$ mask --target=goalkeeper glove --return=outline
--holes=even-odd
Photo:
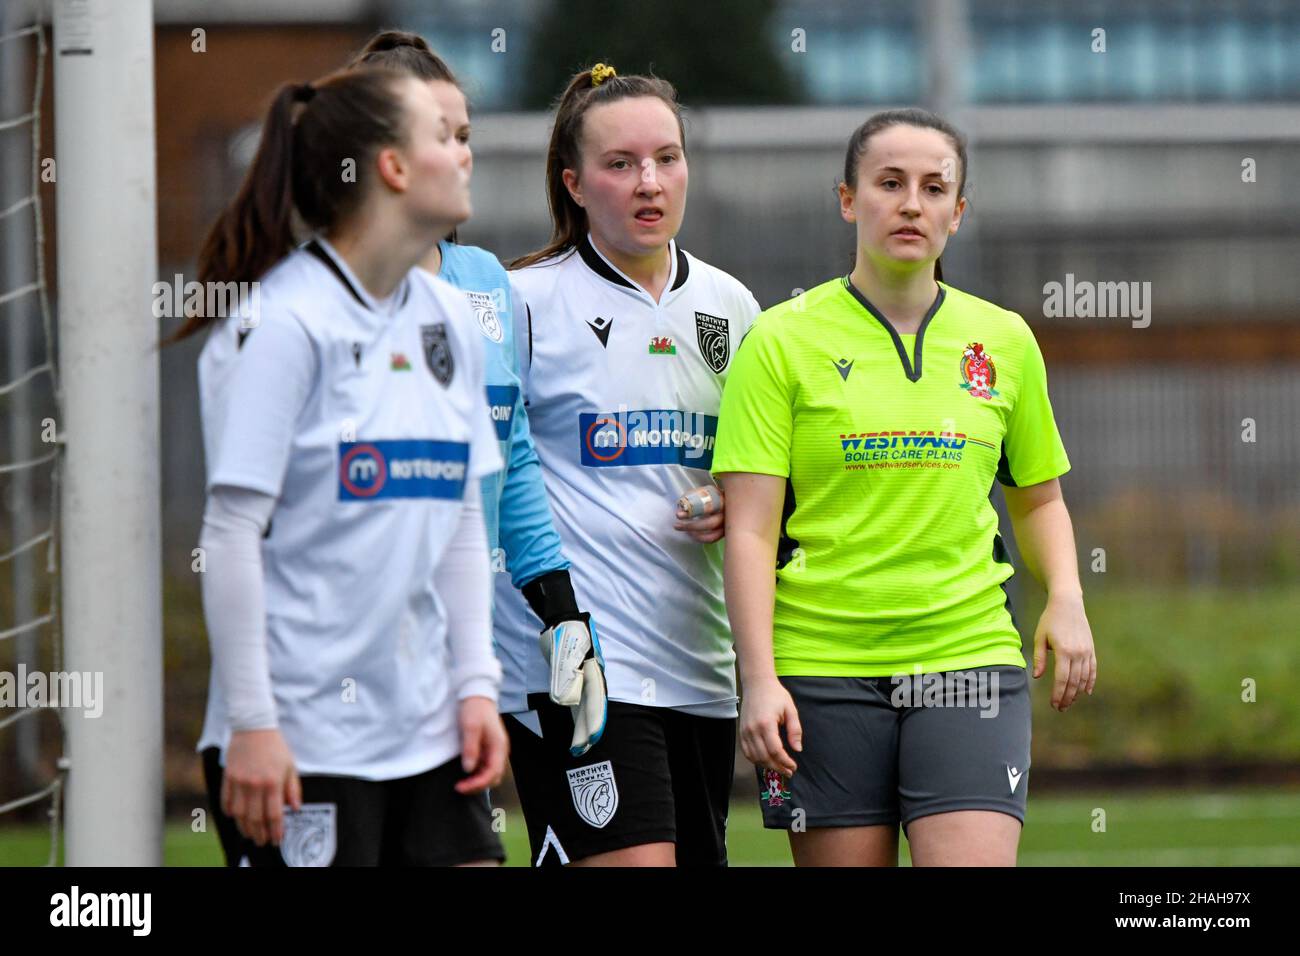
[[[576,757],[586,753],[602,736],[607,718],[607,688],[598,634],[589,614],[578,610],[567,569],[546,574],[524,586],[523,593],[544,625],[538,642],[549,669],[549,696],[554,703],[570,708],[575,724],[569,752]]]
[[[583,612],[579,619],[567,620],[543,631],[539,639],[543,655],[550,667],[550,697],[555,703],[570,707],[574,722],[574,732],[570,747],[572,756],[580,756],[598,742],[603,733],[607,714],[607,688],[604,673],[604,664],[596,631],[589,614]]]

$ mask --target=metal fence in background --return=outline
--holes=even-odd
[[[971,136],[972,215],[943,259],[952,283],[1021,313],[1041,337],[1059,329],[1102,331],[1139,350],[1143,337],[1183,325],[1218,328],[1226,342],[1244,322],[1284,332],[1300,323],[1293,273],[1300,256],[1300,193],[1290,185],[1300,179],[1300,108],[1273,105],[1233,107],[1074,107],[978,108],[956,119]],[[1085,558],[1095,546],[1108,548],[1108,580],[1272,581],[1297,570],[1296,517],[1300,505],[1300,364],[1224,365],[1213,353],[1177,363],[1127,359],[1121,351],[1109,365],[1076,365],[1070,354],[1048,354],[1051,397],[1074,467],[1064,483]],[[867,112],[853,109],[700,110],[689,115],[690,200],[681,242],[689,251],[739,276],[766,306],[850,268],[854,234],[839,218],[834,193],[849,135]],[[506,259],[540,246],[548,235],[543,162],[549,119],[540,113],[475,116],[474,216],[460,235]],[[168,568],[187,568],[201,513],[202,467],[194,376],[197,341],[164,350],[164,474]],[[1151,282],[1153,303],[1150,328],[1133,328],[1129,318],[1077,319],[1045,317],[1043,285],[1069,275],[1082,280]],[[223,158],[236,177],[249,143]],[[1241,440],[1246,417],[1257,421],[1255,442]],[[1255,161],[1255,182],[1241,179],[1245,157]],[[171,263],[162,274],[189,270],[190,263]]]

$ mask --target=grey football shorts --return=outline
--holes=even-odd
[[[757,768],[764,827],[775,829],[866,826],[907,824],[921,816],[959,810],[998,810],[1024,821],[1030,761],[1031,721],[1027,670],[1022,667],[997,665],[931,674],[909,674],[892,677],[779,677],[794,699],[803,733],[803,752],[790,751],[783,731],[783,741],[798,767],[792,778]]]

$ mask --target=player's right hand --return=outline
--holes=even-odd
[[[799,752],[802,748],[802,731],[795,705],[790,694],[774,675],[745,685],[741,707],[739,734],[744,756],[760,768],[774,770],[788,777],[795,773],[797,765],[782,744],[780,729],[784,727],[791,751]]]
[[[455,784],[455,790],[462,795],[476,794],[497,786],[502,779],[509,750],[508,736],[498,712],[496,700],[480,696],[470,696],[461,700],[458,721],[461,737],[462,768],[466,776]]]
[[[302,789],[291,752],[279,729],[235,731],[226,750],[221,796],[221,810],[234,819],[240,832],[260,847],[269,842],[279,846],[284,834],[284,804],[299,810],[302,804]]]

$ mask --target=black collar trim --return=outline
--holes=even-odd
[[[305,250],[320,260],[336,277],[343,284],[358,303],[369,310],[373,311],[372,307],[353,284],[339,266],[337,262],[327,253],[317,240],[312,239],[304,246]],[[410,283],[405,277],[403,280],[402,297],[398,308],[404,308],[410,296]]]
[[[360,305],[368,309],[371,309],[365,299],[353,285],[334,259],[327,253],[317,240],[313,239],[306,244],[305,249],[323,263],[347,289]]]
[[[687,279],[689,271],[689,266],[687,256],[682,248],[674,242],[677,260],[677,267],[676,276],[672,285],[670,291],[675,291],[684,285]]]
[[[946,291],[940,284],[937,296],[921,322],[916,333],[914,358],[910,361],[900,336],[896,329],[870,301],[851,282],[849,276],[844,276],[842,281],[845,288],[869,314],[873,316],[890,334],[906,375],[910,381],[918,381],[922,374],[923,342],[925,331],[945,299]]]
[[[640,292],[644,291],[612,268],[591,243],[589,237],[584,235],[578,244],[577,249],[584,263],[599,276],[614,284]],[[673,245],[676,252],[676,272],[670,291],[674,291],[682,287],[687,280],[689,272],[689,263],[684,251],[674,240]]]
[[[578,251],[585,264],[595,273],[611,283],[637,291],[640,291],[638,287],[614,270],[592,245],[588,237],[584,235],[578,244]]]

